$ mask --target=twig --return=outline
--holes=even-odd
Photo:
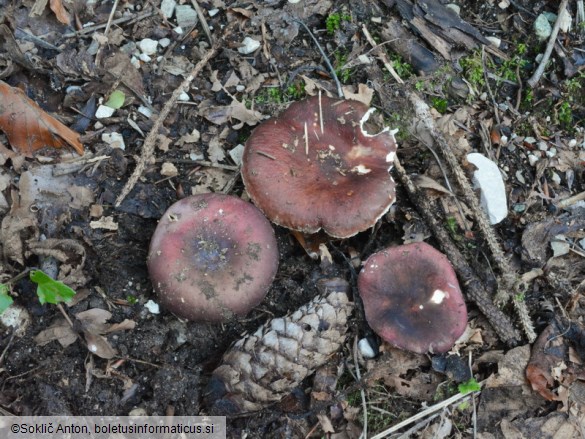
[[[474,302],[487,319],[501,339],[507,344],[514,345],[520,340],[520,335],[510,320],[493,302],[486,291],[485,287],[473,272],[465,259],[435,215],[427,196],[416,187],[402,166],[399,160],[395,156],[394,167],[400,180],[435,237],[453,265],[462,283],[465,287],[467,297]]]
[[[566,11],[568,0],[562,0],[559,9],[557,18],[554,25],[546,48],[542,58],[536,70],[531,77],[527,82],[530,87],[533,88],[538,84],[547,64],[555,44],[558,33],[560,29],[561,22]]]
[[[135,16],[123,17],[118,19],[112,20],[111,24],[115,24],[130,23],[148,18],[157,14],[153,11],[149,11]],[[107,27],[107,23],[103,23],[96,25],[87,27],[81,30],[69,33],[63,35],[63,38],[71,38],[85,35],[93,33],[97,30]]]
[[[378,57],[383,63],[386,68],[394,78],[399,84],[404,84],[404,82],[394,69],[392,64],[388,58],[385,52],[381,51],[378,51]],[[364,35],[372,47],[372,50],[379,48],[379,46],[372,37],[367,28],[365,24],[362,27],[362,31]]]
[[[105,38],[109,32],[110,27],[112,23],[113,18],[115,14],[119,1],[120,0],[115,0],[114,4],[111,11],[105,28],[104,34]]]
[[[301,25],[308,33],[312,39],[325,62],[336,84],[338,95],[340,98],[344,98],[344,94],[342,89],[341,84],[333,67],[329,59],[318,41],[309,28],[305,24],[303,21],[297,19],[293,19],[293,21]]]
[[[136,183],[142,174],[148,162],[153,155],[157,137],[160,129],[166,117],[174,106],[180,95],[187,90],[191,83],[209,61],[218,51],[218,44],[209,49],[206,53],[180,85],[173,93],[162,109],[158,117],[154,123],[145,140],[140,157],[133,172],[115,202],[115,206],[118,207],[133,188]]]
[[[466,201],[474,215],[475,219],[501,275],[498,284],[498,291],[495,298],[496,302],[507,302],[518,285],[516,273],[512,269],[499,244],[487,217],[480,205],[478,200],[456,157],[447,141],[435,126],[428,105],[415,93],[411,92],[408,96],[414,108],[417,118],[429,132],[438,145],[458,184],[462,190]],[[531,343],[537,338],[525,302],[518,300],[513,301],[524,331]]]
[[[489,82],[487,75],[488,70],[487,69],[485,61],[485,46],[482,45],[482,57],[481,55],[482,68],[484,76],[485,83],[493,106],[496,119],[498,125],[501,123],[499,113],[498,107]]]
[[[557,208],[562,209],[569,207],[581,201],[585,200],[585,192],[582,192],[575,195],[562,200],[557,203],[556,206]]]
[[[214,40],[211,34],[209,26],[201,8],[198,3],[197,0],[191,0],[191,2],[198,16],[204,31],[211,45],[215,44],[214,43]]]
[[[370,439],[380,439],[384,438],[406,426],[435,412],[436,412],[457,402],[474,396],[479,392],[477,392],[463,394],[459,393],[441,402],[429,407],[413,416],[374,436]]]
[[[366,399],[365,392],[363,388],[361,388],[360,391],[362,403],[363,419],[363,429],[360,438],[368,439],[368,423],[367,404]],[[359,368],[358,355],[358,338],[359,337],[355,336],[353,346],[353,355],[356,377],[358,382],[361,382],[361,373]]]
[[[0,356],[0,366],[1,366],[8,351],[15,337],[16,333],[16,329],[17,328],[13,329],[12,333],[9,339],[7,344],[4,349],[1,355]]]

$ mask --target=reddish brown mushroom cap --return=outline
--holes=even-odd
[[[392,132],[386,129],[376,135],[370,135],[365,130],[364,125],[372,111],[363,103],[351,100],[337,100],[322,96],[316,96],[293,104],[279,116],[266,121],[255,129],[246,144],[242,166],[242,176],[247,190],[252,200],[269,219],[282,226],[307,233],[314,233],[321,229],[333,237],[345,238],[371,227],[389,208],[395,198],[395,185],[389,173],[396,149],[396,143]]]
[[[261,212],[251,204],[232,196],[210,193],[188,197],[173,204],[162,217],[152,238],[148,258],[148,266],[150,277],[163,305],[177,316],[196,321],[219,322],[247,314],[254,307],[261,302],[271,285],[277,271],[279,255],[273,229]]]
[[[368,258],[358,278],[358,289],[363,302],[367,321],[374,331],[384,340],[398,347],[419,353],[440,353],[448,351],[464,331],[467,323],[467,309],[455,273],[447,257],[426,243],[421,242],[386,249],[374,254]]]

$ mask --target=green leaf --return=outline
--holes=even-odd
[[[0,314],[1,314],[13,303],[13,299],[12,298],[9,294],[9,289],[7,285],[5,284],[0,284]]]
[[[481,390],[481,387],[479,383],[473,378],[471,378],[471,379],[458,385],[458,391],[462,394],[466,394],[472,392]]]
[[[47,303],[56,304],[70,301],[76,293],[75,291],[61,282],[53,279],[42,271],[40,270],[32,270],[30,273],[30,277],[31,281],[37,284],[37,294],[41,304]]]
[[[112,92],[107,101],[105,105],[111,108],[117,109],[121,108],[124,104],[125,100],[125,93],[120,90],[114,90],[116,91]]]

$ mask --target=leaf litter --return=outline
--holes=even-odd
[[[163,113],[165,103],[211,46],[199,23],[193,29],[178,29],[176,14],[162,19],[146,6],[143,13],[129,1],[115,11],[113,24],[106,30],[111,4],[93,4],[91,12],[67,10],[70,4],[36,2],[43,15],[31,17],[25,6],[14,16],[21,28],[38,39],[25,41],[11,23],[3,24],[0,45],[0,78],[15,86],[20,81],[40,107],[13,91],[31,120],[46,120],[48,107],[65,123],[25,129],[61,143],[40,146],[69,147],[81,154],[79,135],[61,130],[80,120],[88,159],[62,173],[60,154],[17,141],[9,123],[1,126],[0,144],[18,149],[18,153],[2,152],[6,182],[2,187],[5,204],[0,235],[4,271],[9,272],[53,258],[58,261],[59,277],[88,294],[67,309],[81,326],[75,330],[54,310],[37,308],[25,301],[29,287],[20,283],[14,290],[14,301],[36,315],[23,339],[8,346],[8,332],[0,332],[0,347],[9,354],[0,359],[0,379],[9,401],[22,400],[26,410],[37,407],[29,395],[40,394],[49,401],[42,377],[31,376],[18,384],[5,378],[24,373],[42,357],[49,364],[72,364],[61,376],[61,401],[82,413],[91,413],[99,395],[108,412],[126,414],[136,405],[148,414],[165,412],[172,406],[177,414],[206,413],[202,391],[228,345],[275,316],[283,316],[314,298],[313,265],[284,230],[277,230],[283,270],[267,299],[248,319],[218,329],[179,321],[164,311],[154,316],[143,305],[154,298],[143,264],[149,236],[167,205],[185,194],[222,190],[246,197],[238,176],[237,150],[254,126],[306,95],[336,92],[329,72],[322,73],[323,60],[310,38],[293,18],[304,20],[323,45],[339,73],[350,72],[343,81],[346,97],[373,103],[401,133],[399,157],[419,189],[433,200],[453,241],[462,248],[488,290],[494,294],[501,272],[483,242],[476,217],[455,181],[431,131],[423,129],[400,94],[414,88],[437,106],[430,111],[436,127],[447,137],[460,163],[468,152],[481,152],[497,165],[506,188],[510,212],[496,230],[500,245],[522,276],[513,300],[525,300],[539,334],[546,334],[555,317],[568,313],[555,339],[562,356],[551,356],[547,341],[508,349],[480,311],[470,314],[470,336],[456,345],[449,358],[484,384],[473,405],[442,408],[438,415],[403,427],[418,437],[471,435],[476,415],[478,437],[559,434],[574,435],[576,420],[583,417],[580,373],[583,313],[582,280],[585,269],[579,194],[585,190],[580,174],[583,162],[582,102],[560,99],[554,109],[539,111],[548,96],[564,96],[565,71],[555,72],[542,88],[532,91],[540,101],[521,111],[518,95],[528,96],[527,89],[512,88],[513,80],[488,79],[510,58],[489,50],[479,57],[472,50],[488,31],[491,11],[504,31],[514,34],[516,16],[530,23],[531,17],[509,3],[461,13],[475,28],[431,2],[421,1],[415,9],[388,7],[395,2],[357,2],[351,5],[315,0],[309,1],[242,5],[219,1],[198,2],[214,38],[222,41],[222,47],[183,91],[185,100]],[[348,341],[337,355],[336,365],[302,384],[302,392],[313,391],[311,402],[298,395],[260,413],[229,421],[231,436],[260,432],[268,438],[287,430],[293,438],[323,433],[356,437],[367,429],[371,437],[456,391],[454,370],[434,368],[438,356],[416,356],[382,345],[380,356],[367,360],[357,357]],[[372,234],[333,244],[348,255],[350,247],[362,260],[377,249],[405,239],[435,240],[405,196],[380,222]],[[427,73],[427,77],[410,76],[399,70],[404,39],[387,38],[392,26],[378,23],[398,18],[418,35],[411,38],[437,58],[460,51],[464,78],[453,99],[443,84],[457,84],[457,72]],[[110,116],[97,119],[90,99],[105,104],[117,89],[124,92],[124,103]],[[94,356],[84,368],[83,357],[52,342],[74,344],[80,332]],[[144,157],[134,184],[121,205],[114,206],[140,157]],[[385,50],[406,84],[397,86],[385,70],[388,57],[374,58]],[[491,90],[469,74],[474,61],[484,68]],[[350,321],[350,336],[369,331],[357,313]],[[116,153],[105,139],[119,133],[127,149]],[[567,102],[573,107],[573,129],[558,117]],[[237,52],[247,36],[261,44],[248,55]],[[560,34],[569,53],[580,37],[571,31]],[[364,25],[382,38],[375,49],[362,33]],[[74,13],[76,30],[62,31],[66,13]],[[155,148],[145,155],[142,148],[154,126]],[[338,254],[332,251],[337,268],[350,278],[350,270]],[[416,69],[435,65],[422,57],[408,59]],[[57,48],[53,58],[36,47],[44,42]],[[533,389],[526,380],[527,365],[534,380]],[[144,43],[148,39],[154,41],[147,57]],[[113,377],[120,386],[100,383]],[[575,331],[565,335],[567,320]],[[311,416],[294,417],[296,409]],[[41,74],[43,87],[32,79]],[[452,24],[444,28],[437,16]],[[445,99],[447,112],[438,104]]]

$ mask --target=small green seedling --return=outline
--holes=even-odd
[[[1,314],[13,303],[13,299],[12,298],[9,294],[9,289],[7,285],[5,284],[0,284],[0,314]]]
[[[481,390],[481,386],[480,385],[475,379],[476,378],[471,378],[471,379],[458,385],[458,389],[459,393],[464,394]]]
[[[111,93],[111,94],[105,104],[106,106],[114,109],[118,109],[122,107],[124,105],[125,99],[125,93],[120,90],[116,90]]]
[[[351,21],[351,15],[347,14],[333,13],[326,18],[326,27],[328,34],[333,35],[335,31],[339,29],[342,21]]]
[[[53,304],[57,304],[70,301],[76,293],[75,291],[61,282],[53,279],[41,270],[32,270],[30,273],[30,280],[37,284],[37,295],[41,304],[48,303]]]
[[[28,274],[31,281],[37,284],[37,294],[40,304],[48,303],[53,304],[59,304],[63,302],[69,302],[76,293],[75,291],[61,282],[53,279],[41,270],[34,269],[32,270],[26,270],[8,281],[4,283],[0,283],[0,315],[12,304],[13,300],[9,293],[11,288],[8,286],[17,282]]]

